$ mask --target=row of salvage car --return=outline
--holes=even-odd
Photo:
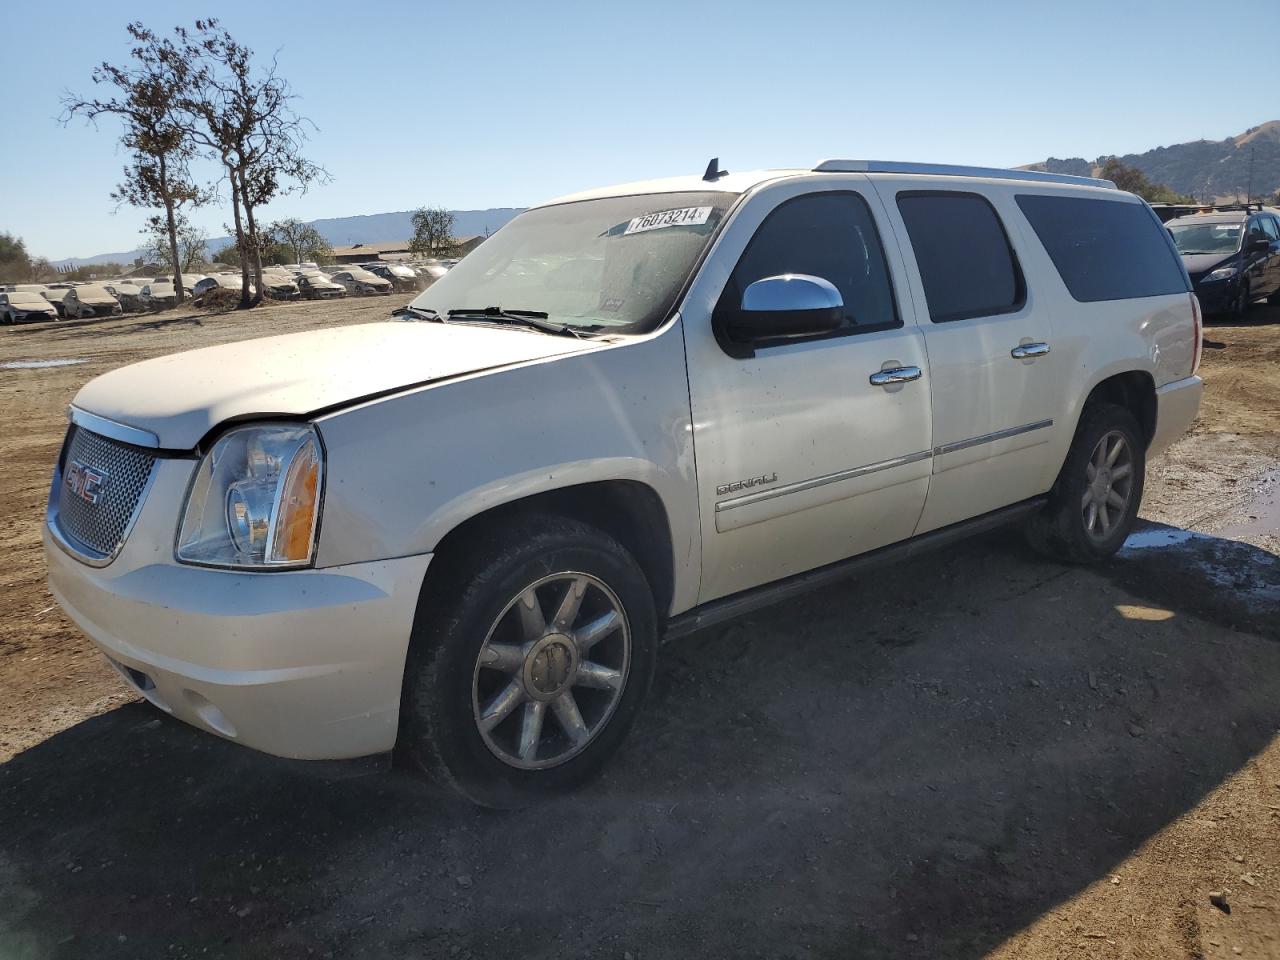
[[[138,278],[105,281],[43,284],[11,284],[0,287],[0,325],[67,318],[80,319],[162,309],[176,305],[174,277],[158,276],[150,281]],[[451,264],[429,261],[422,263],[382,263],[321,268],[312,263],[266,268],[263,273],[264,296],[281,300],[342,298],[347,296],[388,295],[395,291],[420,292],[445,273]],[[196,303],[218,288],[239,293],[243,284],[239,273],[180,274],[180,281],[186,296]],[[256,285],[250,280],[250,295],[256,295]]]

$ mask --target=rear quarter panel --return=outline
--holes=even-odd
[[[1153,297],[1093,302],[1078,302],[1071,294],[1029,222],[1014,203],[1009,211],[1010,225],[1021,233],[1027,280],[1049,304],[1053,335],[1052,352],[1061,377],[1058,416],[1070,429],[1057,432],[1046,462],[1045,490],[1052,484],[1064,460],[1089,392],[1101,382],[1118,374],[1137,371],[1151,376],[1155,388],[1190,375],[1194,352],[1194,325],[1188,292]],[[1063,195],[1062,191],[1030,184],[1018,186],[1014,193]],[[1090,191],[1089,195],[1115,196],[1115,190]]]

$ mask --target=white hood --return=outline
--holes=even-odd
[[[385,322],[296,333],[205,348],[144,361],[101,375],[84,386],[72,402],[78,409],[154,433],[164,449],[192,449],[211,428],[231,418],[280,415],[303,416],[328,408],[444,378],[594,348],[590,342],[514,329],[468,326],[447,326],[430,322]]]

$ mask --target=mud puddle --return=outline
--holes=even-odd
[[[84,359],[76,358],[65,358],[63,359],[31,360],[23,360],[0,363],[0,369],[37,369],[69,366],[81,364],[88,362]]]

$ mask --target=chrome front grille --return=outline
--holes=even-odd
[[[70,429],[53,499],[56,503],[56,516],[52,518],[71,546],[83,550],[91,559],[101,559],[113,556],[124,540],[149,481],[156,458],[146,450],[110,439],[73,424]]]

